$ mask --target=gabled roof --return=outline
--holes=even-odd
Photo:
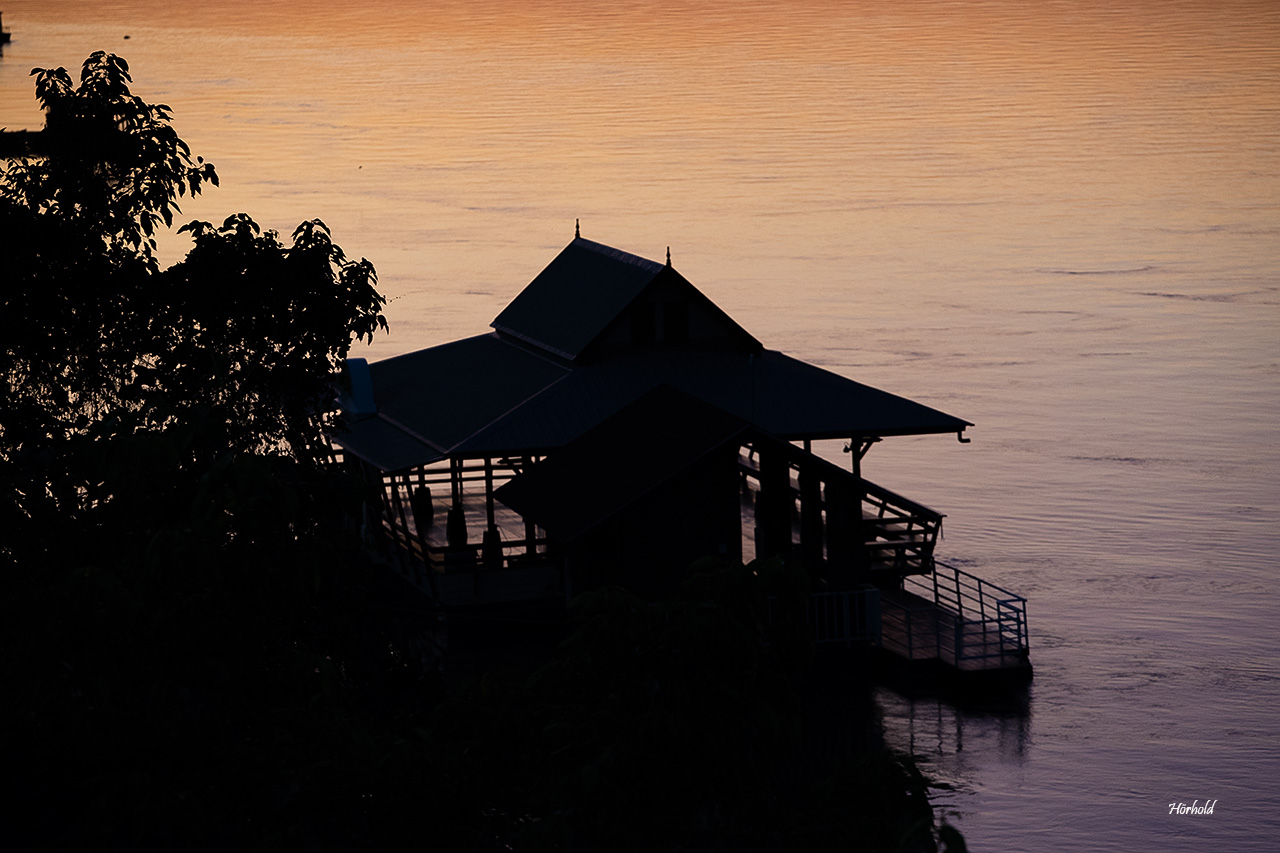
[[[577,236],[491,323],[491,328],[571,361],[578,357],[583,351],[664,268],[660,264]]]
[[[494,321],[494,331],[368,365],[377,413],[368,416],[348,411],[348,430],[333,438],[340,446],[384,471],[399,471],[447,458],[541,454],[566,445],[658,386],[670,386],[783,440],[959,433],[972,424],[925,405],[865,385],[763,347],[667,265],[663,266],[577,237]],[[712,346],[601,347],[589,359],[580,357],[620,322],[644,293],[661,297],[697,300],[716,341]]]
[[[714,317],[725,338],[757,350],[761,344],[672,268],[577,236],[490,324],[497,332],[517,339],[565,360],[578,362],[594,343],[625,320],[629,308],[646,292],[662,285],[682,291],[687,299],[698,303]]]

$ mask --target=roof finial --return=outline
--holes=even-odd
[[[671,255],[670,248],[668,245],[666,253],[666,264],[669,268],[671,265]]]
[[[576,218],[575,221],[575,238],[580,238],[580,220]]]

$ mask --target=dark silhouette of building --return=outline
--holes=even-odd
[[[927,643],[938,658],[963,658],[969,608],[979,612],[986,651],[995,635],[998,662],[1026,647],[1020,599],[1001,590],[1009,611],[987,625],[987,610],[999,607],[978,582],[966,593],[970,577],[933,559],[943,515],[860,477],[860,459],[875,442],[890,436],[963,433],[969,422],[767,349],[672,267],[577,237],[493,320],[491,332],[378,362],[350,361],[343,401],[348,430],[334,438],[345,460],[381,487],[382,502],[367,513],[366,528],[391,562],[445,608],[565,600],[579,590],[618,583],[650,595],[664,595],[702,555],[736,560],[776,556],[803,561],[816,582],[813,619],[819,639],[893,646],[900,624],[909,660]],[[811,441],[846,439],[853,470],[842,469],[810,452]],[[942,626],[936,613],[949,604],[939,582],[952,589],[954,619]],[[932,616],[915,615],[916,606],[931,608]]]

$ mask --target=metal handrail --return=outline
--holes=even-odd
[[[950,612],[955,618],[954,654],[956,661],[1025,655],[1029,649],[1025,611],[1025,598],[944,562],[937,561],[928,583],[913,577],[904,578],[903,587],[919,592],[937,608]]]
[[[814,633],[814,642],[818,644],[868,642],[879,646],[881,640],[880,623],[879,590],[874,587],[865,587],[860,589],[810,593],[806,605],[806,618]]]

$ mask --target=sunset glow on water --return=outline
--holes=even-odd
[[[140,97],[172,105],[179,134],[217,167],[223,186],[184,206],[185,216],[216,221],[241,210],[286,236],[300,220],[321,217],[349,254],[368,257],[378,268],[393,331],[361,354],[374,360],[479,333],[582,226],[583,236],[660,261],[669,245],[675,267],[766,345],[975,422],[970,446],[945,438],[885,440],[865,460],[867,477],[949,515],[939,554],[1027,597],[1035,675],[1029,716],[1012,718],[883,696],[890,739],[915,751],[958,790],[938,797],[977,851],[1270,849],[1280,832],[1271,785],[1280,774],[1280,678],[1275,575],[1280,565],[1280,9],[1274,2],[620,3],[478,2],[337,4],[230,1],[202,6],[129,0],[98,4],[9,1],[3,15],[14,41],[0,53],[0,127],[39,127],[30,68],[78,65],[97,48],[128,59]],[[1169,802],[1216,799],[1214,815],[1169,815]],[[176,235],[162,245],[170,262],[188,245]]]

